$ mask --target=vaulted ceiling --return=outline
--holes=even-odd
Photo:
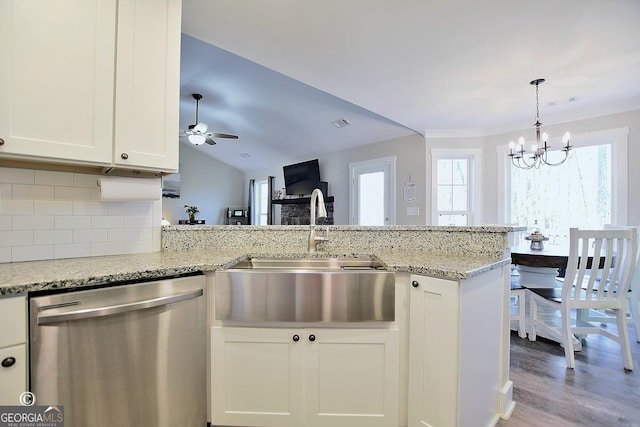
[[[416,133],[431,135],[483,135],[530,127],[535,116],[535,88],[528,83],[535,78],[548,79],[540,88],[540,113],[543,123],[550,124],[640,108],[640,2],[633,0],[540,0],[533,2],[506,0],[373,0],[273,1],[183,0],[183,31],[181,93],[181,128],[193,123],[195,105],[190,93],[203,93],[199,116],[213,131],[239,134],[238,141],[219,140],[216,146],[198,146],[199,150],[243,170],[259,169],[278,161],[301,160],[332,151]],[[345,117],[352,125],[337,129],[331,122]]]

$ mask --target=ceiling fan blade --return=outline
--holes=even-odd
[[[207,138],[206,137],[205,143],[206,143],[210,145],[216,145],[216,143],[213,139]]]
[[[212,137],[213,136],[217,138],[238,139],[238,137],[237,135],[221,133],[212,133]]]

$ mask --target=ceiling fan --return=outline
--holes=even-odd
[[[216,145],[216,142],[212,138],[238,139],[237,135],[221,133],[207,132],[208,128],[207,124],[203,122],[199,122],[198,116],[199,110],[199,102],[202,98],[202,95],[196,93],[191,95],[196,100],[195,119],[195,124],[189,125],[187,130],[183,131],[184,135],[181,136],[186,136],[191,143],[197,146],[206,143],[210,145]]]

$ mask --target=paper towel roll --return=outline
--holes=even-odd
[[[100,189],[100,196],[102,201],[141,201],[156,200],[160,199],[162,194],[160,178],[140,178],[118,177],[100,177],[98,180],[98,185]]]

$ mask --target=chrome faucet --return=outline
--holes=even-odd
[[[321,241],[327,241],[329,237],[317,237],[315,229],[316,225],[316,201],[318,204],[318,218],[326,218],[327,216],[326,207],[325,207],[323,194],[320,189],[315,188],[311,195],[310,218],[310,229],[308,241],[308,252],[317,252],[317,243]],[[328,234],[328,227],[327,229],[327,236]]]

